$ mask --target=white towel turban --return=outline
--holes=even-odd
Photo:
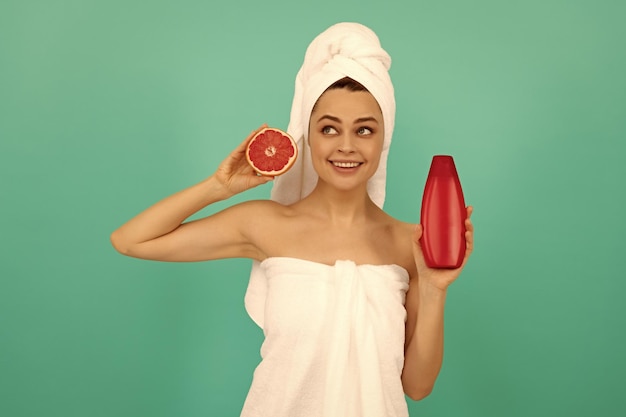
[[[307,196],[315,187],[318,177],[313,167],[307,141],[310,116],[314,105],[323,92],[333,83],[345,77],[351,78],[365,86],[378,102],[382,112],[384,123],[384,145],[378,169],[367,185],[370,198],[381,208],[385,198],[386,163],[394,126],[395,112],[395,102],[393,86],[388,71],[391,64],[391,58],[382,48],[378,38],[374,32],[361,24],[353,23],[339,23],[330,27],[315,38],[307,49],[302,67],[296,76],[295,89],[289,124],[287,131],[297,141],[299,156],[291,170],[275,179],[271,195],[272,200],[285,204],[291,204]]]
[[[315,187],[318,177],[313,167],[307,141],[310,116],[314,105],[326,89],[335,82],[343,78],[348,77],[362,84],[373,96],[380,106],[384,123],[384,142],[380,161],[376,172],[368,183],[368,193],[375,204],[382,208],[385,198],[386,164],[394,126],[395,114],[395,102],[393,86],[388,72],[392,59],[382,47],[376,34],[369,28],[357,23],[339,23],[330,27],[315,38],[307,49],[303,64],[296,77],[294,97],[287,131],[297,143],[299,154],[294,166],[286,173],[275,179],[271,194],[271,199],[283,204],[292,204],[307,196]],[[246,308],[250,316],[259,326],[263,328],[266,290],[267,283],[259,267],[259,263],[254,261],[245,301]]]

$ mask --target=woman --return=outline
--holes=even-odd
[[[383,212],[386,158],[393,128],[395,106],[388,71],[390,61],[374,33],[360,24],[341,23],[320,34],[308,48],[303,66],[298,74],[289,131],[297,140],[300,152],[298,162],[286,175],[276,178],[270,201],[253,201],[237,204],[207,218],[186,222],[187,218],[205,207],[273,179],[256,175],[246,161],[244,149],[256,130],[235,149],[210,177],[155,204],[116,230],[110,237],[116,249],[127,256],[164,261],[197,261],[238,257],[255,261],[245,304],[251,316],[265,332],[261,362],[257,369],[241,416],[408,416],[404,394],[417,401],[430,393],[441,366],[443,351],[443,314],[447,287],[458,277],[473,248],[473,229],[468,208],[466,257],[461,268],[454,270],[435,270],[426,268],[419,244],[422,227],[402,222]]]

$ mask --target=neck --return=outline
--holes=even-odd
[[[326,187],[322,184],[318,183],[314,190],[305,200],[314,211],[314,215],[324,217],[333,224],[340,225],[349,226],[362,221],[372,215],[378,208],[372,201],[368,195],[366,187],[350,190],[339,190],[335,188]]]

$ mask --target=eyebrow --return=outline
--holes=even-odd
[[[318,123],[323,120],[326,119],[333,121],[337,123],[341,123],[341,120],[337,117],[330,115],[322,115],[317,121]],[[371,121],[378,123],[378,121],[375,117],[369,116],[365,117],[358,118],[353,122],[356,123],[361,123]]]

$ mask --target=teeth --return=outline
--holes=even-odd
[[[358,166],[361,164],[358,162],[337,162],[333,161],[333,164],[338,167],[345,168],[353,168]]]

